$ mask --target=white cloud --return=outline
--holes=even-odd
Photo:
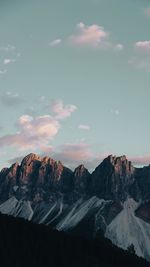
[[[6,65],[13,63],[17,60],[14,59],[6,58],[5,60],[4,58],[3,64]]]
[[[45,116],[34,117],[27,115],[23,115],[18,119],[17,126],[17,132],[14,134],[10,135],[6,135],[0,138],[0,146],[2,147],[7,146],[18,147],[19,150],[23,151],[30,150],[34,150],[38,149],[41,150],[47,146],[49,146],[49,141],[53,139],[57,134],[60,126],[58,121],[57,121],[50,116],[49,115]]]
[[[80,124],[78,127],[79,129],[84,130],[90,130],[90,126],[88,125]]]
[[[0,47],[0,51],[10,52],[16,50],[16,47],[13,45],[8,44],[7,46],[2,46]]]
[[[150,52],[150,41],[139,41],[135,43],[135,46],[136,48],[141,50],[142,51],[146,51]]]
[[[147,71],[149,71],[150,69],[150,56],[149,58],[150,50],[150,40],[146,40],[144,41],[137,41],[134,45],[135,52],[135,56],[128,60],[128,64],[133,67],[137,69],[143,69]]]
[[[74,105],[64,105],[62,101],[60,99],[58,102],[57,100],[54,104],[53,102],[52,109],[53,113],[55,114],[55,118],[59,120],[62,120],[67,118],[71,116],[71,114],[78,108]]]
[[[56,39],[54,40],[50,43],[50,47],[51,45],[52,47],[60,45],[62,41],[61,39]]]
[[[120,44],[115,45],[114,47],[115,51],[122,51],[124,49],[124,45],[119,43]]]
[[[77,33],[71,36],[70,39],[73,44],[78,45],[83,45],[98,46],[104,44],[104,43],[107,38],[109,34],[105,31],[103,27],[96,24],[90,25],[91,26],[86,25],[82,22],[81,21],[78,25],[77,23]]]

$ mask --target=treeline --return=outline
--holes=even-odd
[[[20,219],[5,215],[0,215],[0,266],[3,267],[75,267],[146,267],[150,266],[146,261],[116,247],[108,240],[102,237],[98,239],[85,239],[82,237],[76,236],[53,230],[48,227],[43,225],[39,225]]]

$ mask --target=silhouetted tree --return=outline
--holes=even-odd
[[[129,251],[130,253],[135,255],[135,249],[133,244],[132,244],[128,247],[127,251],[128,249],[128,253]]]

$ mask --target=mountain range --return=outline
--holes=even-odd
[[[22,160],[21,164],[15,163],[9,168],[2,169],[0,173],[0,212],[6,214],[30,220],[36,223],[48,225],[53,229],[70,232],[76,235],[99,238],[102,234],[109,239],[116,245],[126,250],[133,246],[136,254],[150,261],[150,165],[145,167],[137,168],[133,166],[131,162],[127,160],[126,156],[117,157],[110,155],[101,162],[91,174],[83,165],[78,166],[74,171],[64,166],[60,161],[56,161],[48,157],[41,157],[35,154],[29,154]]]

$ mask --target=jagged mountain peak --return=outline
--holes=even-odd
[[[61,161],[57,161],[52,158],[48,156],[44,156],[44,157],[38,155],[38,154],[31,153],[29,154],[22,159],[21,166],[24,165],[29,165],[35,162],[38,162],[44,165],[45,164],[52,165],[56,167],[57,166],[63,166],[62,162]],[[16,164],[20,165],[16,162],[15,164]]]
[[[126,156],[127,155],[118,156],[114,155],[110,155],[106,158],[105,158],[103,162],[106,162],[112,164],[114,166],[118,165],[127,166],[131,168],[134,168],[131,162],[131,161],[128,160]]]
[[[107,157],[98,165],[93,173],[101,173],[106,171],[108,174],[109,172],[111,173],[115,172],[117,175],[117,173],[121,175],[126,175],[126,174],[130,175],[134,173],[135,169],[134,165],[133,167],[131,160],[130,162],[125,155],[121,156],[116,156],[110,155]]]
[[[21,165],[24,164],[29,163],[36,160],[41,161],[42,159],[39,155],[32,153],[29,154],[23,158]]]
[[[67,229],[69,221],[69,227],[75,227],[76,231],[85,229],[85,231],[95,235],[100,234],[102,230],[107,232],[108,236],[114,243],[121,242],[121,247],[126,248],[131,245],[129,241],[125,246],[123,241],[124,237],[123,233],[123,228],[118,228],[118,218],[123,226],[124,218],[130,219],[127,221],[128,225],[126,229],[126,233],[130,232],[130,221],[134,222],[140,234],[139,236],[143,243],[139,246],[135,241],[134,246],[138,254],[150,259],[149,241],[143,237],[150,233],[149,225],[142,221],[139,228],[140,219],[135,217],[135,213],[142,219],[149,222],[149,204],[145,205],[144,201],[150,201],[150,167],[140,168],[134,168],[132,164],[125,155],[121,156],[116,156],[110,155],[101,162],[94,172],[90,174],[83,164],[80,165],[73,171],[63,165],[60,161],[56,161],[49,157],[42,157],[35,154],[31,153],[22,160],[21,164],[17,163],[13,164],[10,168],[3,169],[0,173],[0,202],[4,204],[0,205],[0,211],[4,213],[11,214],[15,216],[24,217],[30,219],[34,212],[33,218],[40,218],[39,222],[49,223],[52,227],[58,225]],[[141,199],[145,206],[139,206],[135,203],[140,203]],[[147,229],[143,236],[142,230],[143,225]],[[121,237],[117,235],[121,232]],[[9,199],[10,201],[3,203]],[[113,240],[114,234],[116,238]],[[134,235],[137,233],[133,231]]]
[[[87,170],[89,169],[85,168],[86,167],[82,164],[80,165],[76,168],[75,168],[74,172],[75,176],[79,176],[84,174],[85,172],[86,174],[90,172]]]
[[[103,199],[125,200],[128,195],[130,190],[129,189],[133,183],[134,183],[135,179],[134,175],[135,169],[130,161],[128,161],[125,155],[118,157],[111,155],[110,155],[106,158],[105,158],[95,170],[92,174],[91,181],[90,190],[100,197],[105,198]]]

